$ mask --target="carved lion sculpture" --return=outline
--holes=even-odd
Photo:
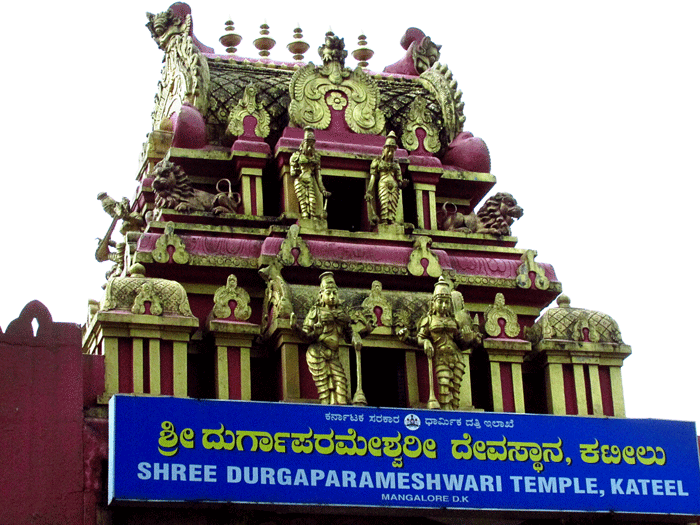
[[[491,196],[476,214],[465,215],[455,210],[448,210],[446,202],[443,206],[444,218],[441,225],[441,229],[451,231],[458,231],[470,233],[480,233],[501,236],[511,235],[510,227],[515,220],[523,216],[523,210],[511,194],[500,192],[495,195]]]
[[[230,191],[213,194],[193,188],[187,176],[181,167],[167,160],[162,160],[155,166],[153,172],[154,178],[152,186],[156,194],[155,204],[157,208],[167,208],[182,212],[203,211],[216,214],[229,213],[236,213],[241,200],[240,195]],[[219,184],[223,181],[230,183],[227,179],[220,179]]]

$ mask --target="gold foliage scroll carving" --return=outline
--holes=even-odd
[[[408,270],[412,275],[421,276],[425,273],[432,277],[438,277],[443,273],[437,257],[430,248],[432,244],[432,238],[425,236],[418,236],[414,242],[414,250],[410,253],[409,262],[407,266]],[[422,261],[427,259],[427,267],[424,268]]]
[[[244,131],[243,121],[246,116],[251,116],[255,118],[257,122],[255,129],[255,135],[261,138],[266,138],[270,132],[270,116],[261,103],[257,101],[258,89],[252,82],[245,89],[242,97],[236,106],[232,109],[228,119],[228,125],[227,130],[231,135],[238,136],[243,135]]]
[[[214,300],[213,317],[219,319],[226,319],[230,317],[232,312],[230,306],[230,301],[235,301],[236,305],[234,312],[235,318],[242,321],[246,321],[250,318],[252,311],[251,307],[249,306],[250,298],[249,294],[243,289],[238,287],[236,275],[232,274],[227,277],[227,284],[216,291],[214,295]]]
[[[502,330],[498,320],[504,319],[505,323],[504,330],[506,336],[513,338],[518,336],[520,332],[520,326],[517,319],[517,314],[505,305],[505,299],[503,294],[499,292],[495,296],[494,304],[487,309],[484,316],[486,320],[485,326],[484,326],[486,333],[492,337],[500,337]]]
[[[174,233],[174,224],[171,222],[167,222],[164,233],[157,239],[155,248],[151,253],[154,261],[160,263],[165,263],[169,262],[171,256],[168,250],[169,245],[173,247],[172,260],[178,264],[185,264],[189,262],[189,255],[186,250],[186,246],[180,237]]]
[[[415,131],[419,128],[424,130],[426,134],[423,145],[426,151],[433,153],[437,153],[441,147],[438,130],[432,123],[431,116],[427,110],[427,103],[424,97],[416,97],[409,108],[408,117],[407,121],[404,126],[404,130],[401,138],[404,148],[410,151],[414,151],[418,149],[420,145]]]
[[[530,277],[530,272],[535,273],[535,288],[542,290],[547,290],[550,285],[550,280],[546,277],[544,268],[534,261],[538,251],[532,250],[527,250],[520,259],[524,262],[518,267],[518,275],[516,279],[517,285],[521,288],[529,289],[532,285],[532,280]]]
[[[352,131],[363,134],[381,134],[385,125],[384,115],[378,107],[380,94],[377,84],[359,67],[352,72],[347,68],[343,69],[341,74],[332,78],[323,70],[309,64],[295,72],[290,83],[290,94],[292,99],[289,107],[290,123],[298,127],[310,126],[316,129],[326,129],[331,123],[331,113],[329,104],[336,108],[345,107],[345,120]],[[347,106],[339,99],[347,99]]]

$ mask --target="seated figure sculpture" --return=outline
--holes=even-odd
[[[364,199],[370,204],[372,212],[374,200],[374,186],[376,181],[379,205],[379,222],[383,224],[394,224],[397,220],[397,213],[400,195],[400,190],[406,187],[408,181],[403,179],[400,165],[394,157],[397,147],[396,136],[392,130],[387,137],[381,157],[373,160],[370,167],[370,177]],[[371,218],[373,222],[377,219],[374,211]]]
[[[429,363],[431,390],[428,408],[440,408],[444,410],[455,410],[459,409],[461,383],[465,370],[464,356],[462,350],[478,341],[478,334],[472,331],[470,323],[461,322],[455,314],[453,300],[449,285],[441,276],[435,286],[428,313],[418,323],[417,341],[423,348],[428,357]],[[437,401],[435,397],[432,384],[433,362],[438,385]]]
[[[361,349],[362,344],[360,336],[351,327],[351,318],[341,304],[338,293],[338,288],[334,280],[332,272],[325,272],[320,276],[321,282],[317,302],[310,310],[305,319],[302,329],[305,335],[313,341],[309,346],[306,355],[306,360],[318,391],[319,399],[322,404],[342,405],[348,404],[349,394],[349,387],[346,373],[340,360],[339,349],[342,337],[351,343],[357,352]]]
[[[304,137],[298,150],[291,155],[290,162],[290,173],[293,180],[295,193],[299,204],[302,219],[326,219],[326,214],[323,204],[324,198],[330,197],[330,192],[325,190],[320,171],[320,157],[315,148],[315,136],[312,128],[306,127],[304,133]]]

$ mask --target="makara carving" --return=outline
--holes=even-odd
[[[165,54],[162,80],[159,82],[155,108],[153,112],[153,129],[160,129],[161,121],[168,118],[174,113],[178,112],[183,103],[187,102],[199,111],[204,117],[207,113],[210,82],[210,75],[207,61],[198,48],[190,35],[192,22],[189,14],[183,17],[177,15],[170,9],[156,15],[147,12],[148,21],[146,25],[155,41]]]

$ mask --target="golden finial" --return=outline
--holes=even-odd
[[[358,44],[360,47],[352,52],[352,57],[359,61],[358,66],[365,69],[368,65],[368,60],[372,58],[374,51],[366,47],[367,43],[367,38],[364,34],[360,34],[358,38]]]
[[[310,48],[309,44],[302,40],[303,36],[301,27],[297,27],[293,30],[294,34],[293,36],[294,40],[287,45],[288,50],[293,54],[293,59],[296,61],[302,61],[304,53]]]
[[[232,20],[225,21],[225,34],[221,36],[219,40],[221,44],[225,47],[228,54],[235,54],[237,50],[236,46],[240,44],[242,37],[234,32],[234,24]]]
[[[253,44],[259,51],[259,55],[264,58],[270,55],[269,51],[274,47],[276,43],[275,40],[268,36],[269,34],[269,27],[265,22],[259,27],[261,28],[260,33],[262,36],[254,40]]]

